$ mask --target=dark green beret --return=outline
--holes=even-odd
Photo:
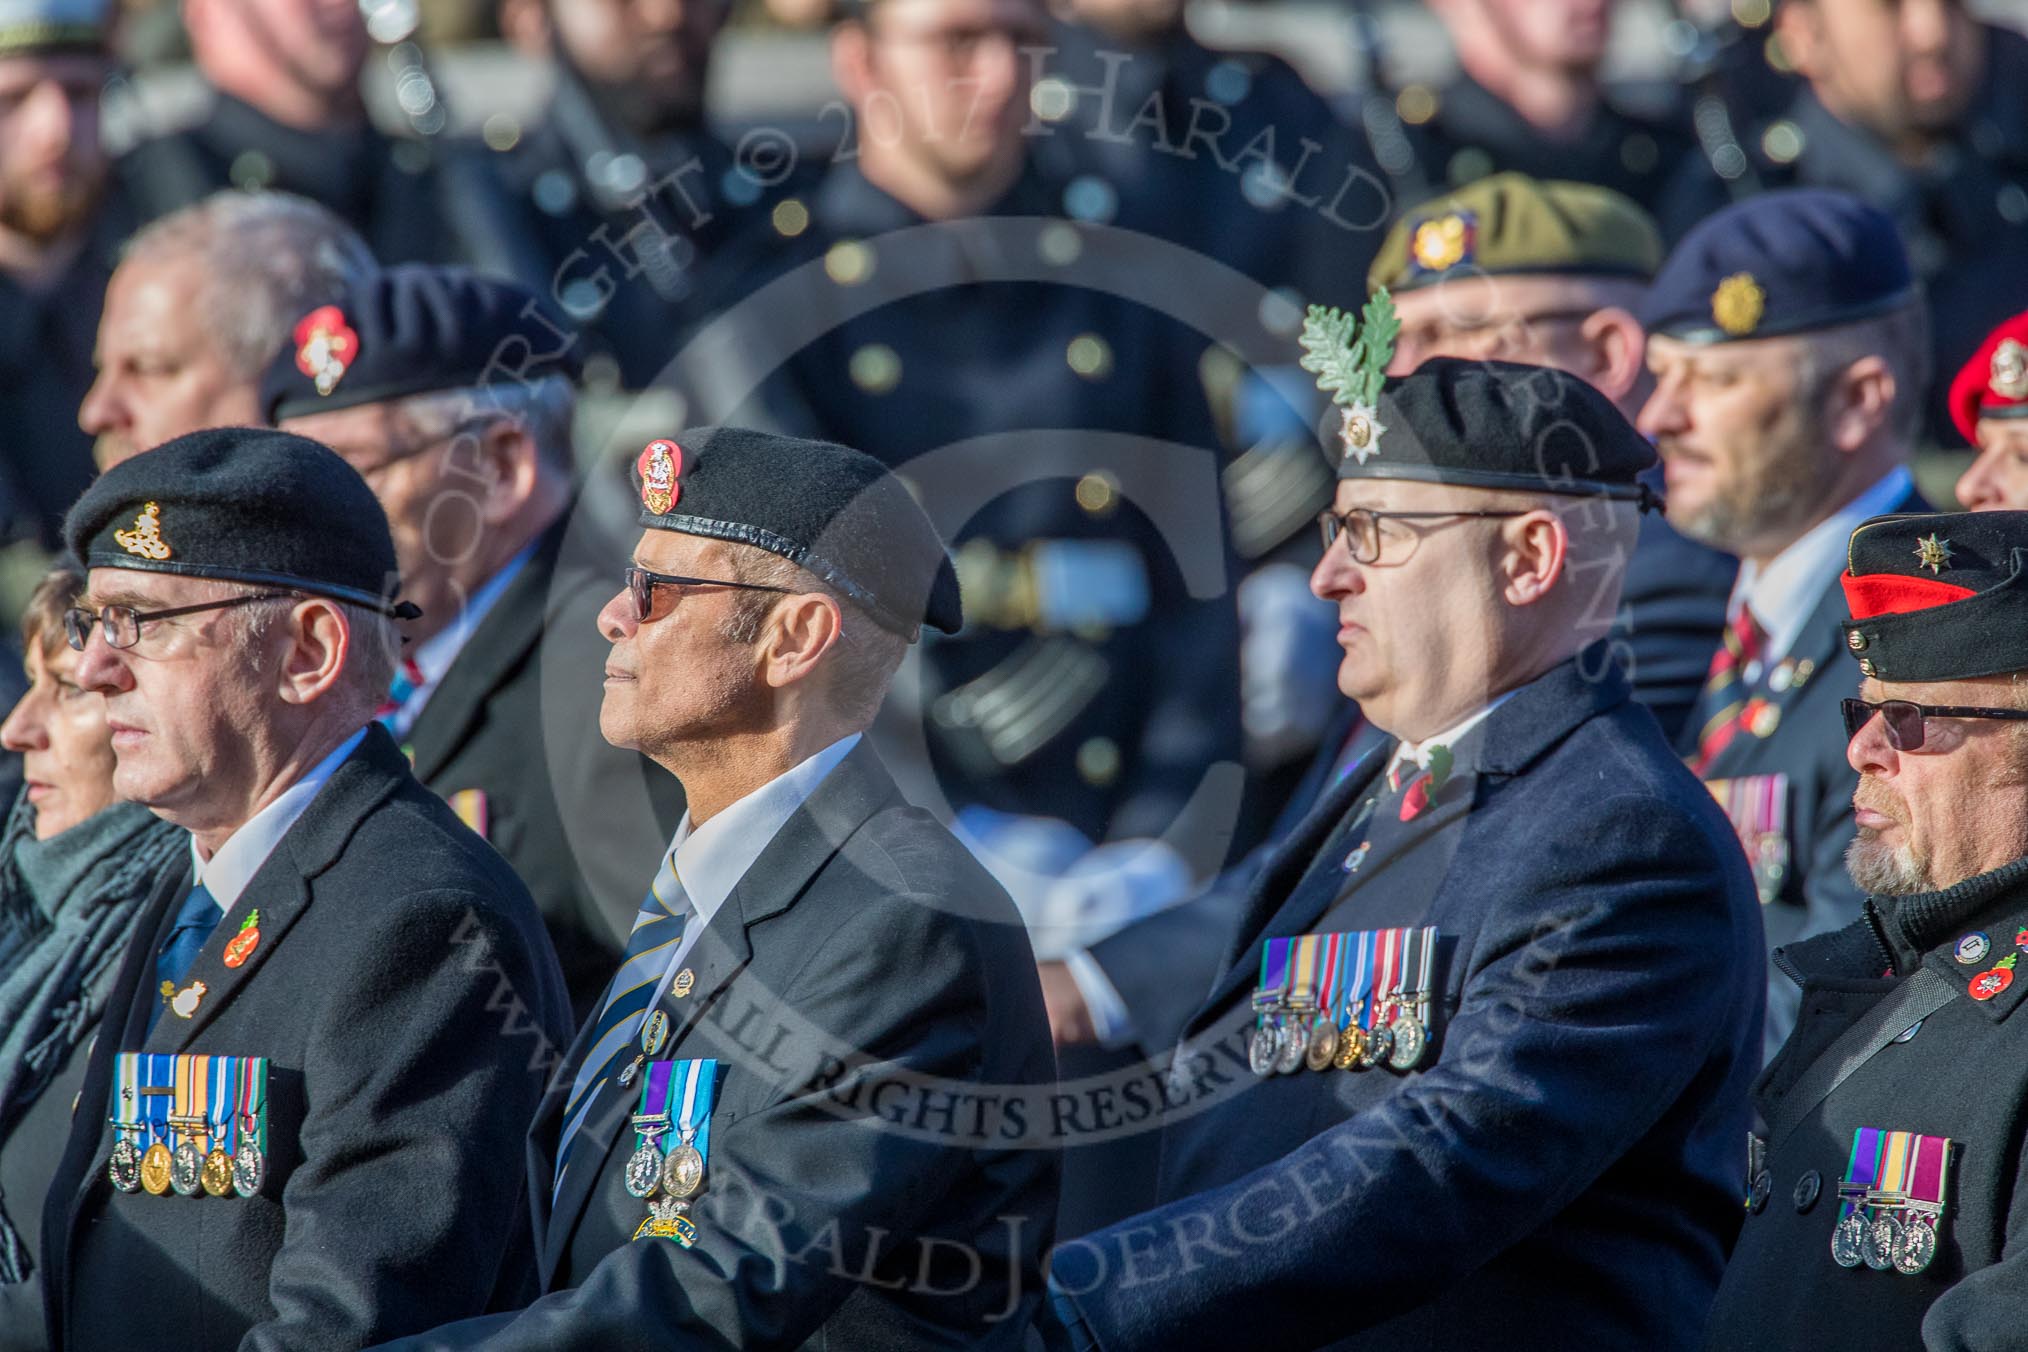
[[[753,545],[798,564],[867,610],[882,626],[913,641],[924,623],[953,634],[964,625],[957,579],[940,535],[905,486],[875,458],[841,445],[739,428],[698,428],[649,443],[636,459],[632,478],[641,502],[641,526]]]
[[[1512,171],[1486,177],[1406,212],[1389,231],[1368,271],[1368,291],[1385,287],[1396,293],[1432,285],[1455,276],[1536,274],[1647,280],[1661,264],[1664,249],[1654,221],[1634,202],[1607,189],[1584,183],[1539,180]]]
[[[292,589],[358,604],[404,620],[421,614],[410,602],[396,602],[400,585],[394,547],[385,513],[363,479],[338,455],[316,441],[271,429],[224,428],[196,431],[121,463],[97,479],[67,514],[64,533],[68,549],[88,568],[123,568]]]
[[[2028,670],[2028,511],[1886,515],[1863,522],[1849,538],[1848,569],[1841,579],[1851,616],[1843,625],[1848,651],[1868,677],[1901,682],[1947,681]]]
[[[1610,401],[1585,381],[1553,369],[1506,362],[1431,358],[1407,376],[1387,380],[1378,401],[1377,418],[1358,428],[1358,414],[1347,409],[1340,479],[1407,479],[1492,489],[1628,499],[1650,508],[1658,504],[1638,476],[1656,463],[1653,449]]]

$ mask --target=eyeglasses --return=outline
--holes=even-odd
[[[1433,520],[1519,517],[1528,514],[1526,510],[1469,511],[1381,512],[1363,508],[1355,508],[1343,513],[1335,513],[1327,509],[1316,517],[1326,552],[1339,538],[1344,537],[1355,563],[1368,564],[1378,561],[1381,549],[1380,523],[1391,520]]]
[[[69,647],[81,652],[85,649],[93,624],[101,624],[106,644],[113,649],[130,649],[139,641],[141,627],[144,623],[209,611],[227,609],[267,600],[290,599],[287,592],[267,592],[240,596],[224,600],[153,611],[138,611],[131,606],[116,604],[106,606],[95,612],[87,608],[74,606],[65,611],[64,618],[65,637]]]
[[[1848,697],[1840,702],[1849,742],[1870,722],[1875,713],[1882,715],[1888,744],[1896,751],[1911,752],[1921,749],[1925,739],[1925,719],[1937,717],[2028,721],[2028,710],[1926,705],[1900,700],[1875,702]]]
[[[625,569],[625,583],[635,606],[638,621],[645,623],[652,617],[654,602],[654,589],[658,586],[693,587],[717,587],[789,594],[788,588],[725,580],[705,579],[657,573],[636,566]]]

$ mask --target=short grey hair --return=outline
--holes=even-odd
[[[518,423],[534,443],[541,463],[568,476],[576,466],[572,442],[576,400],[575,388],[565,376],[551,374],[529,382],[502,380],[471,388],[432,392],[403,399],[397,406],[398,416],[418,436],[427,440],[448,437],[467,424],[500,420]]]
[[[1921,435],[1924,423],[1924,401],[1930,378],[1930,327],[1927,303],[1920,296],[1881,316],[1798,337],[1798,390],[1814,416],[1830,383],[1853,364],[1868,356],[1880,356],[1893,372],[1897,389],[1888,427],[1904,446],[1912,447]]]
[[[840,607],[842,622],[837,643],[824,660],[831,670],[831,690],[835,712],[857,725],[870,724],[884,699],[889,685],[906,655],[908,640],[879,624],[866,609],[829,584],[788,559],[743,543],[732,548],[733,579],[745,583],[784,588],[796,594],[819,593],[830,597]],[[736,594],[733,613],[721,628],[722,637],[735,644],[750,644],[758,640],[779,597],[769,592],[743,591]]]
[[[312,308],[337,300],[351,283],[375,271],[378,264],[359,233],[329,210],[307,199],[280,192],[224,190],[159,219],[132,236],[122,261],[189,257],[199,268],[203,279],[196,306],[204,330],[214,336],[229,365],[244,379],[257,379],[292,336],[295,325]]]
[[[304,593],[288,593],[263,602],[240,607],[230,641],[233,655],[244,662],[268,642],[285,609],[307,599],[328,600],[344,609],[351,631],[351,648],[333,694],[344,701],[348,712],[369,719],[388,695],[399,660],[402,638],[391,618],[359,605]],[[258,594],[250,591],[236,591],[232,594]]]

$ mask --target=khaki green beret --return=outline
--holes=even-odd
[[[1663,256],[1662,240],[1652,219],[1629,199],[1602,187],[1574,182],[1536,180],[1515,172],[1486,177],[1408,211],[1392,226],[1368,273],[1368,290],[1385,286],[1395,293],[1433,284],[1449,276],[1537,274],[1618,277],[1647,280],[1659,269]]]

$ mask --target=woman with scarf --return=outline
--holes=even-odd
[[[78,655],[64,642],[64,612],[85,587],[83,573],[59,564],[37,587],[22,621],[29,689],[0,726],[0,745],[23,758],[24,785],[0,833],[0,1352],[46,1347],[36,1256],[45,1192],[68,1138],[90,1039],[138,914],[155,882],[188,848],[186,834],[137,805],[114,802],[114,759],[103,696],[80,688],[74,680]],[[104,1112],[104,1105],[79,1103],[75,1113],[88,1118]]]

